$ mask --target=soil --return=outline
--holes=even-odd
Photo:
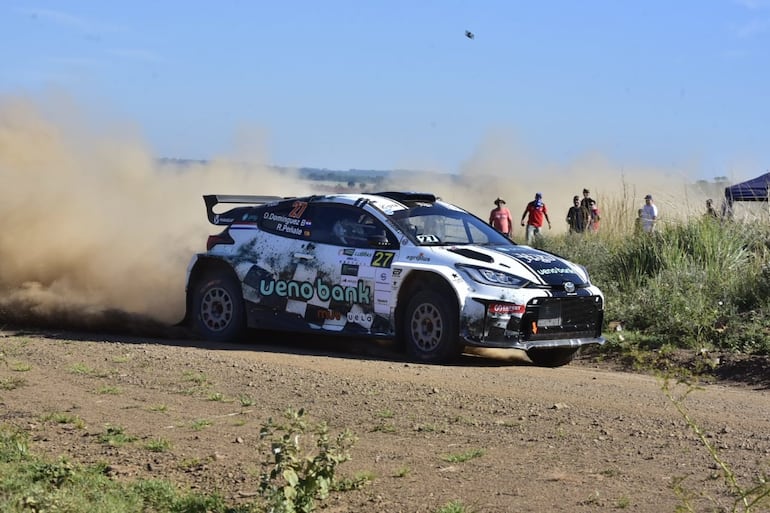
[[[454,500],[475,512],[591,512],[618,509],[639,512],[673,511],[682,501],[673,490],[676,482],[693,497],[697,512],[733,504],[720,467],[664,392],[662,378],[627,370],[622,362],[584,353],[564,368],[540,368],[529,364],[521,353],[498,351],[467,355],[453,365],[412,364],[386,346],[343,344],[326,340],[297,341],[282,335],[255,334],[255,344],[214,345],[183,337],[168,339],[46,332],[24,333],[5,331],[0,339],[0,382],[11,386],[0,387],[0,422],[29,431],[35,453],[86,464],[103,462],[114,479],[165,478],[194,491],[222,493],[231,504],[253,500],[261,461],[265,458],[258,440],[259,429],[270,417],[279,418],[289,408],[304,408],[312,420],[327,422],[333,434],[349,428],[357,437],[350,460],[339,467],[339,476],[369,475],[374,479],[360,489],[336,493],[318,505],[321,512],[434,512]],[[765,360],[710,355],[711,376],[683,400],[688,414],[743,486],[749,488],[770,463],[770,379]],[[137,439],[119,446],[107,445],[101,438],[110,425]],[[50,414],[64,413],[83,422],[56,423]],[[164,452],[151,452],[148,443],[161,440],[170,444]],[[694,362],[703,355],[681,355],[682,363]],[[688,389],[672,382],[678,397]],[[450,461],[452,456],[470,455],[468,461]]]

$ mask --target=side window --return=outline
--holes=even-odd
[[[283,202],[273,207],[266,209],[258,221],[260,228],[265,231],[286,237],[302,239],[308,239],[311,235],[311,229],[312,223],[309,216],[311,209],[308,208],[308,202],[296,200],[292,201]]]
[[[358,209],[340,206],[318,204],[314,205],[311,235],[311,240],[322,243],[340,246],[361,248],[384,247],[395,247],[395,239],[382,224],[370,215]]]

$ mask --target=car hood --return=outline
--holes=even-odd
[[[532,248],[528,246],[458,246],[435,248],[441,252],[446,252],[447,256],[452,255],[455,262],[480,266],[514,274],[530,281],[535,284],[543,285],[560,286],[567,282],[571,282],[578,286],[589,285],[589,278],[584,268],[554,254]]]

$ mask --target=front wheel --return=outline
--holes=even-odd
[[[533,364],[544,367],[557,367],[565,365],[573,360],[579,348],[566,347],[568,348],[561,347],[559,348],[530,349],[527,353],[528,358],[532,361]]]
[[[422,291],[415,295],[408,304],[405,313],[403,331],[406,338],[406,348],[409,356],[416,360],[428,363],[440,363],[450,361],[458,357],[462,350],[458,335],[458,315],[448,299],[432,291]]]
[[[196,329],[204,339],[217,342],[237,342],[243,336],[245,329],[245,321],[244,304],[239,281],[232,273],[217,270],[205,273],[201,279],[197,281],[193,301]]]

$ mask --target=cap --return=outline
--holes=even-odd
[[[644,199],[647,200],[647,199],[651,200],[653,199],[652,195],[648,194],[647,194]]]
[[[540,199],[538,198],[542,198],[542,193],[538,192],[535,194],[535,198]]]
[[[496,204],[505,204],[506,202],[502,199],[498,197],[494,202]]]
[[[582,192],[585,194],[590,193],[590,191],[586,188],[584,188]]]

